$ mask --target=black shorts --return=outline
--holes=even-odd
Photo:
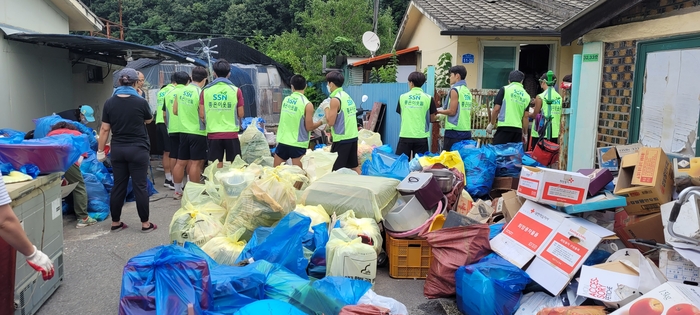
[[[275,154],[283,160],[294,159],[299,158],[305,154],[307,149],[305,148],[296,147],[279,143],[275,150]]]
[[[206,136],[200,135],[196,135],[183,133],[180,137],[180,144],[178,152],[178,160],[190,160],[194,161],[207,159],[207,140]]]
[[[521,143],[523,138],[523,134],[522,129],[518,128],[510,127],[501,127],[497,129],[493,137],[492,144],[494,145],[510,143]]]
[[[217,161],[221,162],[225,159],[227,161],[232,162],[237,155],[241,155],[241,147],[239,139],[235,138],[236,139],[208,139],[209,150],[208,159],[210,161]]]
[[[399,138],[396,151],[396,155],[405,154],[410,160],[417,154],[423,154],[429,151],[428,138]]]
[[[165,152],[170,152],[171,142],[168,133],[166,125],[164,123],[156,124],[156,143],[155,148],[159,155]]]
[[[358,139],[356,138],[354,139],[344,140],[340,142],[334,142],[331,147],[331,152],[335,152],[339,154],[333,166],[333,171],[337,170],[341,168],[347,168],[351,169],[355,168],[359,166],[358,157]]]
[[[169,133],[170,145],[170,158],[174,159],[178,159],[179,147],[180,147],[181,139],[181,134],[179,133],[171,133],[170,135]]]

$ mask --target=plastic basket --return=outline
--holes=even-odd
[[[389,274],[391,278],[408,279],[422,279],[426,278],[429,271],[430,264],[432,261],[432,253],[431,248],[426,240],[420,239],[397,239],[387,235],[387,242],[386,246],[389,259]]]

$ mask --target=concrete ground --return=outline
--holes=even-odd
[[[140,234],[140,224],[134,202],[125,204],[122,217],[123,221],[128,224],[129,228],[117,233],[109,233],[109,219],[94,226],[79,229],[75,229],[75,219],[72,215],[64,217],[64,282],[39,311],[37,315],[76,315],[117,314],[123,268],[129,259],[146,250],[159,245],[170,243],[168,228],[172,215],[179,209],[179,202],[172,199],[173,192],[163,186],[162,172],[156,171],[156,188],[160,193],[151,197],[150,210],[151,221],[158,225],[158,230],[148,234]],[[411,315],[421,315],[458,314],[453,299],[429,300],[422,295],[424,280],[402,280],[389,278],[388,267],[379,269],[374,290],[377,294],[394,298],[405,304]]]

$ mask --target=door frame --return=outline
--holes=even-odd
[[[654,40],[643,41],[637,42],[637,51],[636,55],[631,106],[628,143],[638,143],[640,134],[642,107],[644,87],[646,75],[646,68],[647,54],[655,52],[677,50],[696,48],[700,48],[700,34],[677,36]],[[700,126],[696,140],[696,149],[695,156],[700,156]]]
[[[481,40],[479,43],[479,49],[480,57],[477,66],[477,88],[482,90],[483,61],[484,51],[484,47],[515,47],[516,49],[515,70],[519,70],[520,50],[520,45],[545,45],[549,46],[550,50],[548,63],[549,65],[549,69],[556,73],[558,64],[559,48],[559,41],[555,41],[519,40]],[[508,83],[504,83],[505,86]]]

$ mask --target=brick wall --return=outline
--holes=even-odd
[[[636,46],[636,41],[621,41],[623,42],[605,43],[603,72],[601,96],[599,110],[598,135],[597,140],[598,146],[607,146],[627,143],[632,98],[633,76],[635,68]]]
[[[657,18],[666,16],[680,10],[689,9],[700,5],[700,0],[646,0],[638,4],[613,19],[609,25],[616,25]]]

